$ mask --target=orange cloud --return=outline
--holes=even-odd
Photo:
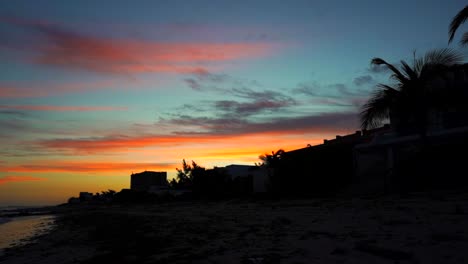
[[[80,112],[91,111],[113,111],[126,110],[129,108],[125,107],[121,107],[99,106],[63,106],[43,105],[0,105],[0,109],[10,109],[19,110],[42,111],[57,111],[61,112],[66,111],[76,111]]]
[[[7,176],[0,178],[0,185],[6,184],[10,182],[22,182],[37,181],[41,181],[48,180],[45,178],[41,178],[29,176]]]
[[[304,131],[298,131],[296,130],[289,133],[281,132],[275,132],[238,135],[205,135],[183,136],[172,135],[162,136],[144,136],[126,137],[122,136],[78,139],[58,139],[44,140],[34,143],[45,150],[55,150],[80,154],[125,153],[150,153],[155,151],[154,148],[166,148],[165,153],[171,156],[167,158],[182,158],[186,155],[202,155],[206,158],[223,157],[244,157],[248,156],[257,157],[266,150],[273,150],[277,148],[285,148],[289,150],[296,148],[304,147],[308,144],[320,144],[323,140],[323,133],[312,138],[304,136]],[[255,148],[251,146],[252,142],[256,142]],[[176,152],[172,151],[173,147],[178,147]]]
[[[128,171],[151,170],[174,170],[177,164],[163,163],[133,163],[111,162],[95,162],[91,163],[85,162],[71,162],[49,161],[42,162],[37,162],[30,164],[2,167],[2,171],[13,172],[26,172],[33,173],[44,172],[48,173],[57,172],[117,172]]]
[[[75,139],[59,139],[47,140],[39,142],[39,145],[47,148],[56,149],[67,149],[79,152],[86,152],[91,153],[106,150],[140,148],[153,146],[172,145],[177,145],[189,143],[203,143],[212,142],[218,140],[226,140],[226,137],[214,136],[165,136],[163,135],[159,136],[154,136],[127,137],[123,136],[107,137],[97,138]]]

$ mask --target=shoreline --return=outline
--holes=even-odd
[[[419,195],[404,197],[389,196],[372,198],[326,199],[290,199],[274,201],[191,201],[141,205],[106,205],[67,207],[57,217],[57,228],[28,245],[11,249],[1,263],[100,263],[104,262],[125,263],[335,263],[385,263],[397,261],[401,263],[462,263],[468,261],[468,227],[464,223],[468,223],[468,194],[451,194],[447,195]]]

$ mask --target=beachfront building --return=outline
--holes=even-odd
[[[131,190],[136,191],[140,191],[158,193],[156,192],[164,191],[168,189],[167,172],[144,171],[139,173],[131,173]]]
[[[331,194],[344,191],[348,191],[356,181],[355,175],[354,152],[354,148],[359,145],[372,141],[375,136],[390,130],[390,126],[387,125],[377,129],[358,131],[354,133],[342,136],[338,135],[333,139],[325,139],[322,144],[289,151],[283,153],[277,166],[272,169],[273,185],[276,192],[295,195],[314,195]]]
[[[340,190],[346,186],[351,182],[353,174],[352,151],[354,146],[363,140],[361,133],[357,133],[345,136],[336,136],[336,138],[331,140],[324,140],[323,144],[285,152],[281,158],[280,164],[274,171],[276,182],[277,190],[282,193],[288,194],[313,195],[334,193]]]

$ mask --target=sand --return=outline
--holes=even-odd
[[[37,243],[9,250],[1,263],[468,263],[468,194],[415,194],[408,196],[391,196],[368,198],[310,199],[274,201],[245,201],[235,200],[216,202],[178,202],[150,205],[121,205],[86,207],[77,207],[66,211],[57,224],[57,229],[39,239]]]

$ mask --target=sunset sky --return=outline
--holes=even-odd
[[[374,56],[396,63],[403,59],[411,60],[414,49],[419,55],[430,49],[447,47],[448,26],[454,15],[467,4],[463,0],[389,1],[364,0],[360,1],[324,0],[317,1],[66,1],[15,1],[0,2],[0,205],[33,205],[62,203],[80,191],[98,192],[103,190],[129,188],[130,174],[146,170],[167,171],[170,179],[175,176],[175,170],[184,158],[208,167],[232,164],[255,164],[260,154],[281,148],[290,150],[320,143],[325,139],[359,130],[357,113],[377,82],[388,82],[388,72],[368,64]],[[452,46],[466,53],[457,43],[466,25],[460,29]]]

